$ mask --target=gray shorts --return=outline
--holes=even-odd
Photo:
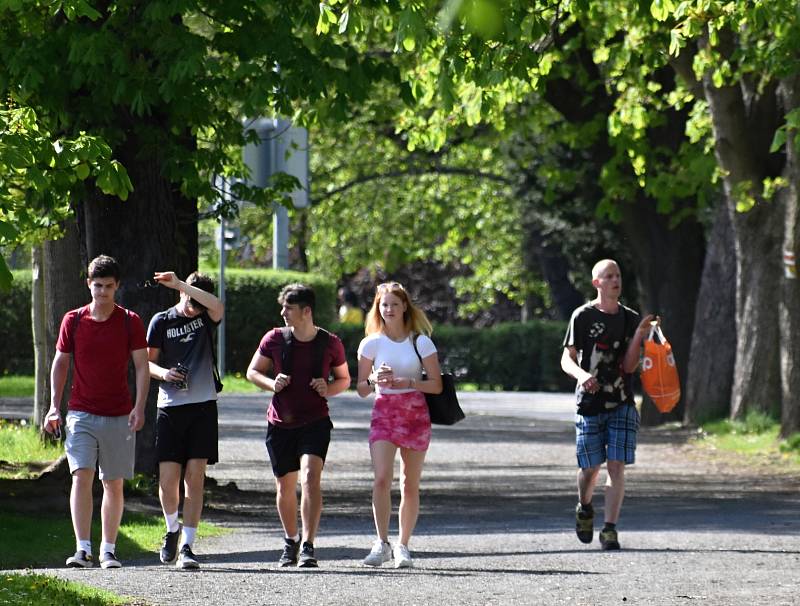
[[[128,415],[107,417],[80,411],[69,411],[66,417],[66,432],[65,449],[71,473],[83,468],[95,469],[99,463],[99,477],[104,480],[129,479],[133,477],[135,457],[135,432],[128,427]]]

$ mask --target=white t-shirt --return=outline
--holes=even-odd
[[[414,378],[420,381],[423,369],[415,352],[411,335],[402,342],[395,342],[382,333],[375,333],[364,338],[358,346],[358,357],[371,360],[373,369],[379,368],[384,362],[392,368],[395,377]],[[423,359],[438,351],[430,338],[424,335],[419,335],[416,342],[419,353]],[[413,389],[403,389],[381,388],[376,385],[376,392],[386,394],[408,393],[416,390]]]

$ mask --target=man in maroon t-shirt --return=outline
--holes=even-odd
[[[331,424],[326,398],[338,394],[350,386],[350,377],[342,343],[338,337],[315,326],[313,315],[316,296],[310,287],[299,284],[290,284],[281,291],[278,301],[282,307],[281,314],[290,332],[290,345],[286,347],[282,329],[273,329],[264,336],[248,367],[246,378],[260,388],[274,393],[268,409],[268,426],[266,443],[276,481],[278,511],[285,534],[284,550],[279,561],[279,566],[317,567],[313,543],[319,524],[322,506],[321,475],[330,440]],[[297,503],[296,490],[299,472],[301,479],[302,548],[297,525]],[[317,376],[320,370],[313,367],[320,362],[317,352],[325,345],[321,353],[321,376]],[[332,371],[333,381],[328,381]]]
[[[68,406],[65,448],[72,476],[70,505],[77,552],[66,560],[66,566],[84,568],[93,566],[91,542],[91,524],[93,509],[92,486],[98,462],[103,489],[100,563],[103,568],[117,568],[122,565],[116,557],[115,545],[124,506],[123,481],[133,477],[135,453],[135,434],[143,425],[150,377],[144,326],[138,315],[115,304],[114,297],[119,286],[120,268],[113,258],[101,254],[89,264],[87,284],[93,301],[85,306],[66,313],[62,321],[51,371],[51,406],[44,423],[45,431],[60,433],[61,422],[60,405],[71,359],[74,360],[73,381]],[[132,406],[127,380],[128,362],[132,357],[136,372],[136,403]]]

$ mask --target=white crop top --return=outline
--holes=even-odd
[[[373,369],[379,368],[384,362],[393,369],[394,376],[421,379],[422,367],[415,352],[411,336],[401,342],[395,342],[382,333],[375,333],[364,338],[361,342],[358,349],[358,357],[371,360]],[[423,359],[438,351],[430,338],[424,335],[419,335],[416,342],[419,353]],[[385,394],[408,393],[415,389],[402,389],[380,388],[376,385],[376,392]]]

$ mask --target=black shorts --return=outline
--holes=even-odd
[[[315,455],[325,460],[332,433],[333,425],[329,417],[318,420],[297,428],[282,428],[269,422],[265,442],[275,477],[280,477],[300,469],[300,460],[303,455]]]
[[[158,462],[175,462],[185,465],[188,459],[207,459],[208,465],[218,462],[218,422],[216,401],[158,408],[156,422],[156,450]]]

